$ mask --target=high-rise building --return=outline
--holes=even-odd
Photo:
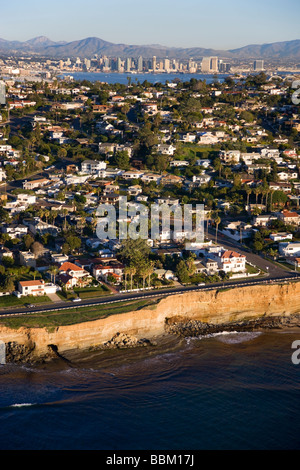
[[[105,68],[109,68],[110,67],[110,63],[109,58],[105,56],[103,59],[103,64]]]
[[[131,70],[131,58],[127,58],[126,61],[126,72],[130,72]]]
[[[211,57],[211,72],[218,72],[219,68],[218,70],[218,57]]]
[[[90,60],[86,58],[84,60],[84,65],[86,69],[90,69],[91,67],[91,60]]]
[[[219,62],[218,57],[204,57],[202,61],[202,72],[205,73],[214,73],[219,71],[218,66]]]
[[[176,71],[179,69],[179,61],[175,59],[173,59],[172,64],[173,70]]]
[[[226,73],[230,72],[231,68],[231,64],[229,63],[223,62],[222,59],[219,63],[219,71],[222,73]]]
[[[5,105],[6,103],[6,88],[5,83],[4,81],[0,81],[0,105]]]
[[[188,68],[189,73],[195,73],[197,70],[197,63],[191,59],[189,59]]]
[[[205,73],[209,73],[210,71],[210,66],[211,60],[210,62],[210,57],[204,57],[202,61],[202,72]]]
[[[152,67],[153,71],[156,71],[156,56],[153,56],[152,63]]]
[[[165,60],[164,58],[164,70],[167,72],[171,71],[170,70],[170,60],[166,58]]]
[[[254,71],[263,71],[264,69],[264,61],[262,60],[255,60],[254,63],[254,67],[253,65]]]
[[[141,56],[139,56],[138,60],[138,64],[137,68],[139,72],[142,72],[143,70],[143,57]]]
[[[118,57],[117,60],[117,71],[119,72],[123,72],[123,66],[122,61],[120,57]]]

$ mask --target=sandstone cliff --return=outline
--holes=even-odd
[[[200,325],[216,325],[220,327],[224,325],[234,325],[238,322],[248,322],[269,319],[280,317],[288,320],[300,312],[300,283],[293,282],[282,285],[263,285],[207,291],[201,291],[169,296],[163,299],[156,305],[136,311],[112,316],[94,321],[59,327],[50,332],[43,328],[21,328],[14,330],[0,325],[0,340],[5,342],[10,353],[10,359],[13,359],[13,351],[19,351],[20,360],[23,352],[27,358],[46,356],[53,347],[60,353],[76,349],[87,349],[93,347],[100,347],[111,340],[118,333],[123,333],[139,340],[146,338],[150,339],[168,332],[177,332],[175,325],[181,326],[193,322]]]

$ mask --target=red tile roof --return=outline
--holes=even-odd
[[[34,281],[20,281],[20,285],[23,287],[26,287],[41,286],[45,284],[43,282],[38,280],[36,281],[32,280]]]
[[[64,271],[66,272],[70,270],[73,271],[83,271],[83,268],[81,268],[78,266],[72,263],[68,262],[64,262],[60,267],[59,269],[60,271]]]
[[[236,252],[227,250],[228,251],[226,251],[222,254],[221,258],[245,258],[245,255],[242,255]]]

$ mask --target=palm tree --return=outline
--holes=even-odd
[[[147,275],[148,277],[148,272],[149,268],[146,264],[142,266],[141,266],[139,270],[139,273],[143,280],[143,289],[145,289],[145,282]]]
[[[275,191],[272,189],[270,191],[270,210],[272,213],[273,199],[273,195]]]
[[[125,292],[127,289],[127,276],[130,275],[131,271],[130,272],[130,267],[125,267],[124,270],[125,287]]]
[[[258,203],[258,197],[260,193],[261,195],[261,189],[257,186],[254,190],[255,195],[256,199],[256,207]]]
[[[152,262],[150,262],[148,266],[147,272],[148,278],[148,285],[149,289],[151,285],[151,275],[153,274],[154,270],[154,263]]]
[[[218,215],[215,219],[216,229],[216,244],[217,242],[217,237],[218,231],[218,227],[221,222],[221,219]]]
[[[208,233],[209,223],[211,219],[211,212],[209,212],[206,214],[207,226],[207,236],[208,238]]]
[[[45,210],[44,214],[46,221],[47,225],[48,223],[49,218],[51,215],[49,210]]]
[[[41,220],[43,218],[44,214],[44,210],[43,209],[39,209],[37,213],[37,215]]]
[[[54,282],[55,285],[56,279],[56,275],[58,274],[58,270],[59,271],[57,266],[52,265],[49,269],[48,271],[50,274],[51,278],[51,282]]]
[[[247,206],[249,206],[249,202],[250,196],[252,192],[252,190],[246,183],[245,187],[245,191],[247,195]]]
[[[58,211],[53,210],[52,212],[51,210],[51,216],[52,224],[54,225],[56,219],[58,215]]]
[[[129,266],[128,269],[129,271],[128,272],[131,278],[131,290],[133,290],[133,277],[136,273],[137,270],[136,267],[132,266]]]

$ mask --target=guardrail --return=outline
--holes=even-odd
[[[300,280],[300,274],[295,276],[268,280],[260,280],[255,282],[231,283],[227,282],[216,286],[216,285],[208,287],[204,286],[200,287],[199,286],[187,287],[184,289],[173,291],[166,292],[156,293],[149,295],[140,295],[140,296],[127,299],[122,299],[124,298],[103,302],[99,302],[88,304],[73,305],[67,306],[62,306],[59,308],[54,307],[49,309],[28,311],[24,312],[10,313],[0,313],[0,316],[5,317],[20,316],[24,316],[32,314],[45,313],[55,312],[65,310],[69,310],[81,308],[92,307],[103,305],[108,305],[123,302],[127,302],[143,299],[162,297],[165,296],[180,295],[190,291],[208,291],[221,289],[226,288],[245,287],[254,285],[265,284],[275,284],[284,282],[285,283],[290,282],[293,280]]]

